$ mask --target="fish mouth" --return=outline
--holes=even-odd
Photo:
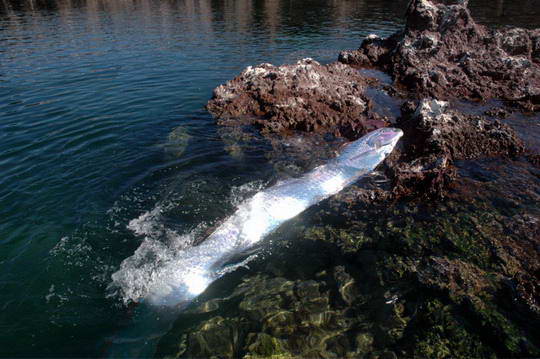
[[[403,136],[403,131],[397,128],[385,127],[387,128],[382,128],[374,132],[370,140],[368,140],[368,144],[376,149],[386,146],[390,145],[394,146],[399,139]]]

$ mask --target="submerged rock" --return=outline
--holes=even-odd
[[[177,158],[181,157],[184,153],[189,143],[191,136],[188,131],[184,126],[178,126],[171,131],[168,136],[167,142],[162,145],[164,149],[166,155],[172,158]]]
[[[356,315],[351,311],[352,307],[362,304],[357,302],[361,297],[354,281],[342,266],[337,266],[329,272],[320,272],[317,280],[292,280],[281,277],[270,277],[266,275],[256,275],[245,278],[242,284],[228,297],[224,299],[220,308],[215,311],[212,318],[185,328],[179,343],[170,337],[162,341],[157,356],[167,356],[167,348],[174,348],[173,353],[178,357],[207,357],[212,356],[226,358],[290,358],[294,357],[309,358],[354,358],[373,351],[374,337],[368,332],[367,327],[373,325],[365,320],[367,313]],[[174,353],[177,347],[186,348],[180,353]],[[210,353],[207,349],[211,343],[213,349]],[[404,324],[399,321],[399,327]],[[228,345],[221,344],[228,341]]]
[[[364,93],[369,79],[349,66],[339,63],[322,65],[311,59],[303,59],[292,65],[275,66],[270,64],[263,64],[245,69],[240,75],[215,89],[212,98],[207,105],[208,110],[218,118],[218,123],[223,124],[242,122],[254,123],[260,126],[265,132],[286,133],[291,130],[297,130],[309,132],[329,133],[351,139],[355,139],[374,129],[387,125],[387,121],[369,111],[370,101]]]
[[[494,30],[476,24],[467,8],[467,1],[455,1],[415,0],[410,3],[407,13],[407,21],[404,29],[387,38],[383,39],[375,35],[368,36],[357,51],[343,51],[338,58],[341,62],[357,66],[367,66],[379,68],[389,73],[398,85],[404,86],[416,97],[430,96],[440,99],[456,98],[473,100],[502,99],[516,103],[526,109],[534,111],[540,110],[540,30],[528,30],[517,28]]]

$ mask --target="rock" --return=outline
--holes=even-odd
[[[540,33],[536,30],[510,29],[490,30],[473,22],[465,0],[449,1],[413,0],[409,7],[405,29],[385,39],[370,34],[357,51],[342,52],[339,63],[323,65],[309,59],[278,67],[268,64],[248,68],[236,78],[217,88],[207,106],[222,126],[230,153],[239,157],[257,136],[269,146],[268,158],[278,173],[295,176],[330,156],[340,143],[324,145],[326,132],[353,140],[373,128],[390,125],[403,129],[405,137],[376,173],[308,211],[305,221],[291,222],[286,232],[295,239],[278,245],[259,264],[251,263],[240,284],[223,297],[206,300],[179,318],[177,327],[161,342],[158,356],[270,358],[311,357],[317,358],[476,357],[528,357],[540,355],[540,290],[538,286],[540,269],[540,187],[537,154],[528,152],[512,128],[496,119],[511,117],[508,110],[497,107],[469,112],[452,99],[484,100],[496,98],[519,104],[524,109],[540,111]],[[380,68],[395,79],[395,88],[386,83],[384,89],[389,98],[401,96],[416,100],[395,100],[401,107],[400,116],[377,114],[373,90],[377,83],[365,74],[343,64]]]
[[[173,158],[177,158],[181,157],[184,153],[189,143],[191,136],[188,131],[184,126],[180,126],[173,129],[169,134],[166,142],[159,147],[163,147],[165,154],[169,157]]]
[[[406,326],[404,337],[399,337],[399,348],[407,353],[404,357],[488,357],[494,353],[498,356],[538,356],[540,341],[531,339],[538,336],[537,326],[540,321],[538,278],[540,258],[540,183],[537,170],[524,160],[503,160],[495,158],[459,161],[454,163],[458,173],[445,200],[433,203],[400,201],[393,205],[386,204],[366,206],[362,203],[326,213],[320,220],[334,225],[308,229],[308,238],[335,244],[347,258],[359,261],[361,273],[372,273],[372,279],[355,277],[356,282],[370,286],[370,292],[375,290],[370,283],[380,282],[388,293],[386,303],[405,304],[405,313],[416,313]]]
[[[250,333],[247,339],[247,351],[255,354],[248,354],[244,357],[245,359],[268,358],[278,359],[281,358],[287,358],[289,353],[284,349],[285,345],[283,340],[276,338],[264,333]]]
[[[238,124],[248,115],[249,122],[262,126],[265,141],[270,141],[272,149],[268,154],[278,173],[289,175],[298,175],[331,157],[336,147],[325,145],[324,139],[317,132],[334,132],[336,136],[358,137],[375,124],[369,120],[377,117],[365,92],[367,83],[375,81],[344,65],[334,64],[323,66],[312,60],[305,59],[296,64],[277,67],[267,64],[249,68],[233,80],[215,89],[214,97],[208,102],[208,109],[218,117],[218,123],[222,124],[229,148],[242,148],[256,137],[252,130],[244,131],[247,127]],[[400,148],[384,164],[381,178],[376,183],[367,181],[355,191],[353,201],[362,200],[368,203],[376,200],[385,201],[403,196],[416,196],[441,197],[456,175],[452,165],[455,160],[470,159],[485,157],[516,157],[523,152],[524,146],[512,129],[497,120],[489,120],[481,116],[468,115],[452,108],[448,102],[437,100],[423,99],[419,103],[407,102],[402,106],[401,115],[392,125],[403,129],[405,134]],[[363,101],[353,103],[345,101],[345,105],[338,108],[329,104],[353,94]],[[302,106],[281,106],[285,101],[302,101]],[[436,7],[429,7],[427,0],[424,5],[425,13],[432,13]],[[383,41],[376,37],[369,37],[368,42]],[[381,181],[388,183],[381,187]],[[285,136],[294,132],[294,136]],[[233,138],[240,139],[234,143]],[[237,120],[229,119],[236,116]]]
[[[483,157],[515,157],[524,152],[524,145],[513,130],[508,126],[497,120],[488,120],[481,116],[466,115],[450,108],[447,102],[435,100],[422,100],[410,118],[406,116],[399,120],[398,125],[404,130],[408,155],[412,157],[416,157],[438,153],[444,154],[448,159],[453,160],[473,159]]]
[[[329,291],[322,289],[332,283],[331,278],[327,281],[303,280],[290,281],[280,277],[255,276],[246,279],[232,294],[222,307],[232,307],[231,311],[218,311],[219,314],[187,329],[179,338],[186,345],[181,346],[185,351],[174,353],[180,357],[207,357],[214,356],[226,358],[236,358],[240,352],[242,358],[339,357],[351,357],[354,344],[346,334],[355,319],[347,317],[343,308],[336,308],[331,303]],[[347,275],[342,268],[337,270],[343,275]],[[363,343],[363,347],[369,347],[368,343]],[[161,351],[160,356],[166,354]]]
[[[186,346],[187,352],[191,354],[195,357],[212,357],[219,353],[224,356],[229,357],[234,357],[239,350],[238,341],[241,337],[242,326],[240,325],[239,321],[233,318],[224,318],[216,316],[199,326],[198,331],[187,336],[187,341]]]
[[[467,7],[467,1],[455,2],[428,0],[414,0],[409,5],[405,29],[385,39],[369,35],[363,42],[358,50],[342,52],[338,60],[346,64],[379,68],[389,73],[398,85],[406,87],[414,96],[447,99],[453,98],[475,100],[502,99],[518,104],[525,109],[533,111],[540,111],[540,30],[511,29],[491,30],[474,22]]]
[[[338,285],[338,290],[340,294],[342,299],[350,306],[358,296],[357,290],[354,278],[348,274],[343,266],[339,266],[335,268],[334,276]]]
[[[494,107],[484,112],[485,115],[491,117],[505,119],[509,117],[510,115],[510,111],[509,113],[508,109],[501,107]]]
[[[489,120],[481,116],[468,115],[451,108],[448,102],[423,99],[414,109],[414,104],[410,102],[404,104],[402,110],[403,115],[395,124],[404,131],[400,157],[386,162],[388,175],[393,181],[392,191],[395,196],[405,196],[422,194],[438,197],[445,194],[448,186],[456,176],[453,164],[456,160],[496,157],[514,158],[524,152],[524,145],[511,128],[497,120]]]
[[[240,75],[215,89],[211,100],[207,103],[207,108],[218,120],[219,124],[242,123],[255,123],[267,132],[286,133],[291,130],[297,130],[309,132],[329,133],[351,139],[356,138],[371,130],[387,125],[387,121],[370,112],[370,101],[364,93],[369,80],[354,69],[341,63],[322,65],[311,59],[303,59],[292,65],[274,66],[270,64],[263,64],[245,69]]]

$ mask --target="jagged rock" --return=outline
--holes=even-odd
[[[392,125],[404,130],[403,141],[375,175],[333,197],[310,214],[310,224],[295,241],[318,243],[320,250],[304,251],[292,260],[273,259],[263,270],[255,265],[228,297],[202,302],[196,311],[200,317],[180,317],[181,328],[172,333],[176,357],[208,356],[253,358],[328,357],[394,358],[399,357],[514,357],[539,355],[540,290],[538,284],[540,243],[539,190],[538,155],[528,154],[529,162],[523,160],[524,145],[509,126],[484,116],[467,114],[442,99],[456,98],[473,100],[494,98],[515,101],[528,110],[539,110],[540,32],[518,29],[489,30],[474,23],[464,1],[412,0],[405,29],[385,39],[369,35],[358,51],[341,53],[340,62],[380,68],[393,76],[398,86],[403,85],[419,100],[405,102]],[[313,165],[313,159],[330,155],[332,147],[321,150],[322,132],[353,139],[371,129],[389,123],[373,112],[373,102],[365,90],[374,83],[351,68],[340,64],[321,65],[307,58],[293,65],[275,66],[267,64],[247,68],[240,76],[217,88],[207,106],[221,125],[256,124],[273,149],[270,159],[279,168],[291,166],[281,157],[298,157],[298,172]],[[492,117],[507,118],[508,111],[495,108],[484,114]],[[313,137],[280,137],[293,131],[320,134]],[[253,139],[240,130],[241,141],[231,140],[232,145]],[[440,201],[420,201],[425,195],[445,198]],[[291,243],[284,244],[284,252],[290,251]]]
[[[481,116],[466,115],[450,108],[449,103],[444,101],[423,99],[413,111],[414,105],[407,102],[403,107],[403,117],[398,120],[396,126],[401,128],[404,132],[402,151],[401,157],[388,165],[388,171],[394,182],[393,193],[405,195],[422,193],[436,195],[443,193],[450,181],[456,177],[452,164],[456,160],[471,159],[489,157],[500,157],[513,158],[524,152],[524,145],[511,128],[497,120],[488,120]]]
[[[367,66],[379,68],[389,73],[397,84],[405,86],[414,96],[423,97],[429,96],[441,99],[453,98],[474,100],[501,99],[518,103],[525,109],[536,111],[540,110],[540,30],[527,30],[518,28],[491,30],[474,22],[467,7],[467,1],[456,2],[425,0],[414,0],[409,5],[405,29],[385,39],[372,35],[368,36],[357,51],[345,51],[340,54],[339,61],[356,66]]]
[[[352,68],[340,63],[322,65],[311,59],[303,59],[292,65],[275,66],[270,64],[262,64],[254,67],[250,66],[237,77],[223,85],[218,86],[214,91],[212,99],[207,103],[207,108],[218,120],[221,125],[240,121],[258,124],[264,131],[282,133],[292,130],[312,132],[331,133],[341,137],[356,138],[371,130],[387,125],[386,120],[369,111],[370,101],[364,93],[369,79]]]
[[[507,125],[495,120],[491,121],[481,116],[470,116],[451,109],[447,102],[435,100],[422,100],[417,107],[411,119],[404,118],[398,123],[407,133],[409,156],[429,155],[435,153],[444,153],[449,159],[454,160],[472,159],[482,157],[514,157],[522,153],[524,149],[523,145],[513,130]]]

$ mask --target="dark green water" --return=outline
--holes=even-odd
[[[357,48],[361,37],[373,32],[386,36],[401,26],[406,2],[386,0],[287,1],[283,0],[193,1],[107,1],[21,2],[14,4],[1,0],[0,10],[0,307],[0,357],[98,357],[106,354],[110,342],[131,323],[131,309],[124,305],[122,296],[110,287],[112,274],[147,239],[162,241],[200,232],[230,213],[237,199],[276,175],[273,167],[268,164],[265,146],[257,146],[236,157],[203,107],[214,87],[238,74],[245,66],[268,61],[279,65],[310,56],[323,63],[335,60],[340,49]],[[538,10],[535,1],[473,3],[474,12],[486,23],[537,26]]]

